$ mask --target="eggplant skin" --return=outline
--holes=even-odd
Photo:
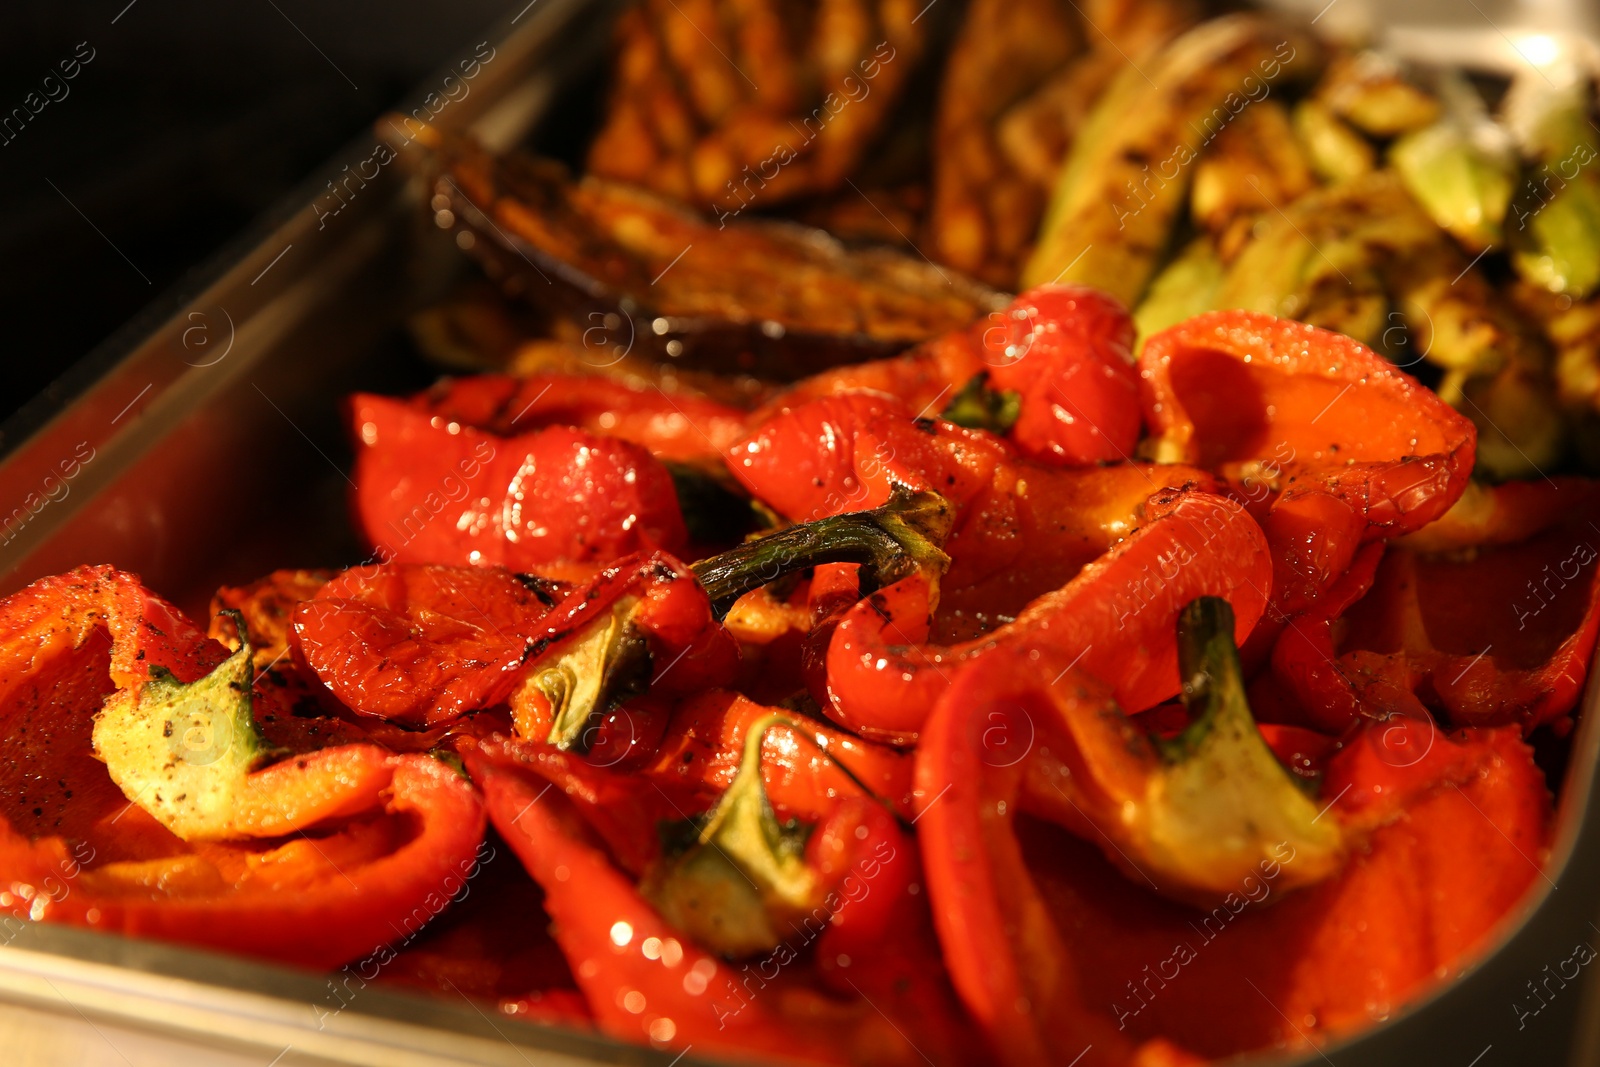
[[[623,356],[635,352],[660,355],[682,365],[789,381],[832,365],[876,359],[963,326],[1005,306],[1008,297],[944,267],[889,249],[847,249],[825,232],[775,220],[712,220],[640,188],[594,177],[574,179],[562,164],[518,153],[496,158],[471,142],[440,140],[434,207],[436,222],[459,231],[456,239],[510,292],[580,324],[584,344]]]

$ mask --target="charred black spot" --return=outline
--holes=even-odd
[[[321,707],[313,697],[306,695],[296,700],[292,707],[292,714],[298,718],[322,718],[323,714]]]
[[[522,586],[536,597],[545,608],[553,608],[560,598],[560,583],[531,574],[523,573],[514,573],[514,577]]]

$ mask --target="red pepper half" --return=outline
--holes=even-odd
[[[436,915],[474,872],[484,827],[483,807],[470,784],[438,760],[355,744],[295,755],[245,776],[228,819],[212,821],[230,840],[180,839],[140,804],[170,817],[186,796],[162,796],[160,783],[129,800],[94,755],[91,728],[107,697],[137,699],[152,687],[202,686],[229,664],[240,664],[248,679],[248,650],[230,658],[170,605],[144,590],[133,576],[101,566],[42,580],[0,603],[0,723],[10,757],[0,774],[0,907],[15,916],[176,940],[317,967],[331,967],[370,953]],[[175,747],[167,769],[192,762],[199,769],[230,757],[247,738],[233,733],[227,746],[195,720],[178,719],[169,735]],[[221,687],[238,701],[248,690]]]
[[[1275,605],[1290,614],[1307,609],[1346,570],[1361,542],[1413,532],[1444,514],[1465,489],[1475,456],[1475,432],[1471,422],[1379,355],[1344,335],[1255,312],[1223,311],[1198,316],[1149,338],[1139,358],[1145,413],[1158,459],[1195,464],[1215,472],[1260,514],[1276,559]]]
[[[1274,757],[1250,719],[1227,611],[1220,601],[1200,600],[1183,614],[1184,665],[1199,716],[1172,741],[1150,737],[1120,713],[1102,686],[1076,671],[1061,654],[1006,648],[962,669],[929,720],[917,752],[917,788],[929,800],[918,822],[942,944],[962,998],[1010,1063],[1057,1062],[1093,1044],[1104,1062],[1118,1062],[1128,1051],[1102,1011],[1089,1009],[1070,957],[1024,865],[1012,825],[1024,811],[1057,821],[1095,844],[1130,879],[1170,897],[1215,905],[1289,849],[1299,861],[1279,882],[1285,888],[1315,884],[1337,871],[1345,856],[1338,820],[1320,821],[1318,808]]]
[[[782,765],[774,777],[763,766],[771,732],[782,730],[778,748],[806,742],[796,719],[762,708],[732,740],[727,755],[737,767],[726,783],[713,790],[655,775],[623,775],[583,765],[570,755],[499,737],[468,744],[464,756],[489,793],[492,814],[497,779],[536,775],[559,787],[568,812],[599,835],[617,866],[640,884],[616,884],[616,897],[595,896],[593,880],[546,890],[572,900],[564,914],[552,898],[550,910],[576,975],[585,977],[585,961],[570,954],[603,930],[622,948],[610,908],[645,917],[656,939],[641,946],[647,959],[675,968],[680,960],[694,963],[695,944],[748,964],[703,972],[714,984],[639,979],[630,972],[635,961],[595,960],[604,982],[588,992],[617,998],[616,982],[643,992],[633,1005],[684,1012],[697,1026],[714,1018],[721,1036],[701,1038],[725,1044],[750,1040],[728,1024],[766,1000],[765,1025],[776,1032],[800,1023],[793,1010],[818,982],[850,1003],[828,1009],[835,1030],[818,1050],[833,1059],[849,1047],[876,1060],[899,1062],[918,1053],[896,1028],[917,1025],[942,1062],[971,1047],[971,1036],[937,957],[914,841],[890,812],[843,773],[848,796],[800,798],[788,821],[780,821],[767,799],[766,782],[786,779]],[[683,1034],[680,1018],[672,1014],[673,1026],[651,1025],[648,1035],[658,1044]],[[530,791],[516,815],[526,824],[528,802],[546,795]],[[792,797],[802,797],[799,787],[782,785]],[[683,996],[705,992],[711,1003]],[[637,938],[641,922],[627,918]]]
[[[687,537],[671,474],[639,444],[556,424],[516,436],[498,436],[426,411],[403,400],[358,393],[351,401],[351,420],[357,451],[353,475],[357,528],[383,561],[468,565],[501,565],[513,570],[534,570],[553,562],[605,563],[632,552],[657,549],[681,550]]]
[[[1600,484],[1577,478],[1484,490],[1529,506],[1511,530],[1496,521],[1469,533],[1463,518],[1433,536],[1391,545],[1375,575],[1372,591],[1349,609],[1337,651],[1341,680],[1359,692],[1374,679],[1388,679],[1414,691],[1456,725],[1521,724],[1527,731],[1570,713],[1580,696],[1600,630],[1600,530]],[[1530,515],[1546,516],[1544,527],[1524,537]],[[1322,688],[1324,707],[1340,696]],[[1486,514],[1504,514],[1509,508],[1490,506]]]
[[[940,936],[956,988],[1009,1063],[1127,1061],[1138,1042],[1162,1038],[1212,1058],[1277,1044],[1299,1045],[1368,1024],[1467,963],[1538,874],[1548,839],[1549,798],[1542,774],[1513,730],[1477,730],[1447,738],[1421,708],[1404,722],[1371,723],[1327,760],[1322,803],[1300,795],[1253,737],[1246,746],[1270,787],[1255,803],[1228,804],[1240,776],[1230,772],[1192,795],[1173,795],[1168,816],[1160,813],[1169,777],[1234,763],[1248,734],[1222,718],[1211,719],[1213,751],[1164,752],[1106,706],[1102,690],[1044,655],[1037,662],[1010,648],[962,672],[931,718],[918,749],[918,786],[936,796],[918,820]],[[1326,831],[1360,843],[1331,874],[1316,836]],[[1219,893],[1202,909],[1171,900],[1198,877]],[[1227,864],[1216,859],[1241,837],[1255,846]],[[1211,833],[1158,831],[1167,817]],[[1047,817],[1085,840],[1081,846],[1030,815]],[[1235,820],[1232,830],[1208,816],[1208,807]],[[1217,686],[1223,677],[1208,667],[1204,685]]]
[[[518,680],[543,618],[567,587],[540,579],[518,577],[498,568],[387,564],[353,568],[334,577],[293,610],[294,641],[299,654],[343,704],[358,713],[413,725],[435,725],[505,700]]]
[[[1093,842],[1081,842],[1038,820],[1018,820],[1016,828],[1025,867],[1048,909],[1086,1001],[1134,1040],[1161,1036],[1212,1059],[1275,1046],[1307,1051],[1382,1020],[1469,968],[1540,874],[1548,842],[1549,798],[1543,775],[1515,730],[1468,730],[1458,736],[1422,733],[1423,749],[1396,743],[1392,724],[1372,723],[1331,760],[1321,794],[1337,799],[1321,820],[1339,819],[1362,840],[1340,874],[1314,886],[1285,894],[1282,884],[1300,858],[1288,849],[1238,884],[1232,896],[1204,911],[1161,899],[1102,858]],[[1369,817],[1370,800],[1393,795],[1403,802]]]
[[[829,716],[864,736],[899,744],[910,743],[960,666],[1001,646],[1058,651],[1089,674],[1112,684],[1118,704],[1132,712],[1147,709],[1177,693],[1179,685],[1175,622],[1182,607],[1199,596],[1219,596],[1233,605],[1239,642],[1248,635],[1264,611],[1271,589],[1270,561],[1262,532],[1245,510],[1231,500],[1195,490],[1161,492],[1148,501],[1139,527],[1060,589],[1035,599],[1017,618],[982,637],[951,646],[925,645],[931,604],[929,585],[921,578],[908,578],[861,601],[839,623],[828,652]]]

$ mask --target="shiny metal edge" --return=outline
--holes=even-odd
[[[6,948],[0,972],[0,1002],[175,1039],[176,1047],[256,1056],[261,1064],[292,1051],[295,1061],[364,1067],[527,1064],[530,1051],[550,1067],[665,1062],[659,1054],[576,1031],[534,1026],[504,1017],[495,1020],[475,1006],[374,987],[356,987],[344,1011],[327,994],[327,978],[221,955],[42,924],[29,926]]]

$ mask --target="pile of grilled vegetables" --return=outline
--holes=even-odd
[[[1496,481],[1600,464],[1600,152],[1592,73],[1561,57],[1505,80],[1462,70],[1411,67],[1357,42],[1321,40],[1311,28],[1257,14],[1211,13],[1181,0],[955,0],[931,5],[890,0],[645,0],[622,18],[606,114],[577,178],[559,164],[515,156],[491,161],[471,146],[439,143],[441,207],[475,239],[462,242],[587,348],[776,380],[909,345],[1004,304],[1002,293],[1054,281],[1093,284],[1132,307],[1142,336],[1205,310],[1246,307],[1335,329],[1378,349],[1472,419],[1479,429],[1478,478]],[[429,312],[428,343],[459,361],[460,335],[493,335],[481,306]],[[722,280],[716,301],[697,299],[712,274]]]

